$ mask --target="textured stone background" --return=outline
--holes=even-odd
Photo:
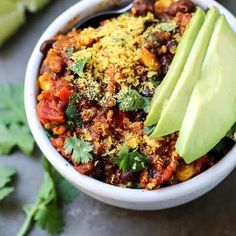
[[[236,234],[236,170],[230,176],[217,187],[209,193],[199,199],[187,204],[173,209],[150,212],[137,212],[120,209],[103,204],[81,193],[73,203],[65,207],[64,212],[66,223],[65,232],[61,235],[72,236],[92,236],[96,235],[101,236],[125,236],[141,236],[145,235],[154,236],[167,236],[171,235],[186,236],[203,236],[207,235],[220,236],[232,236]],[[23,79],[27,62],[34,46],[39,37],[53,19],[70,6],[77,0],[54,0],[53,3],[37,14],[28,16],[27,24],[0,50],[0,84],[6,82],[15,82]],[[42,170],[39,160],[40,153],[38,150],[34,157],[29,158],[17,152],[8,157],[1,157],[0,164],[8,164],[16,167],[18,174],[17,180],[15,182],[16,190],[14,194],[2,204],[0,204],[0,236],[15,236],[24,219],[24,216],[21,210],[21,206],[26,203],[34,202],[34,199],[43,177]],[[236,0],[220,0],[227,7],[236,15]],[[30,234],[32,236],[44,236],[48,234],[35,227]]]

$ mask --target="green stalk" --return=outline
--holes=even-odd
[[[38,201],[32,208],[30,212],[31,213],[26,213],[26,218],[22,227],[17,235],[18,236],[25,236],[29,230],[31,226],[31,223],[34,217],[34,216],[38,209],[40,202]]]

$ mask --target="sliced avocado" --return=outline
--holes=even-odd
[[[16,30],[24,23],[25,19],[24,9],[23,5],[20,1],[6,0],[1,0],[0,7],[0,30],[1,28],[0,37],[0,45],[1,45],[5,42],[8,37],[15,33]]]
[[[201,79],[195,87],[188,106],[180,131],[176,146],[177,153],[182,157],[183,157],[186,163],[190,163],[208,152],[225,136],[227,132],[236,121],[236,77],[236,38],[224,16],[220,16],[216,24],[209,46],[205,60],[203,64],[201,75]]]
[[[197,36],[205,17],[205,14],[203,10],[198,7],[190,22],[188,27],[183,35],[181,40],[177,48],[177,51],[166,76],[161,84],[161,87],[157,90],[156,90],[152,100],[151,107],[150,111],[147,117],[145,122],[145,126],[151,126],[157,124],[160,117],[161,111],[164,103],[170,96],[181,74],[194,42]]]
[[[207,14],[204,22],[194,43],[182,73],[178,81],[170,98],[163,108],[161,112],[161,116],[159,121],[154,131],[151,136],[156,137],[164,136],[179,130],[185,115],[189,100],[193,90],[197,82],[200,78],[200,74],[202,65],[206,54],[209,43],[215,24],[219,14],[217,9],[214,7],[209,10]]]

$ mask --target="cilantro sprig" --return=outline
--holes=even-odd
[[[43,165],[45,172],[44,181],[37,195],[35,203],[31,204],[24,205],[23,209],[26,215],[25,221],[17,236],[25,236],[32,226],[34,221],[41,229],[47,230],[51,234],[57,234],[63,231],[63,226],[64,226],[62,214],[62,202],[69,203],[77,194],[77,190],[71,185],[54,170],[48,161],[44,157]],[[62,189],[61,186],[65,186]]]
[[[170,22],[163,22],[165,23],[161,23],[159,26],[160,30],[166,32],[170,32],[174,30],[178,27],[176,23]]]
[[[113,163],[119,166],[119,169],[124,172],[128,171],[133,172],[137,172],[142,170],[146,168],[150,162],[148,158],[142,155],[137,151],[136,150],[132,151],[130,151],[130,149],[128,145],[124,144],[121,149],[117,155],[117,157],[112,158]]]
[[[92,145],[88,142],[81,140],[78,138],[77,138],[75,134],[73,135],[75,136],[66,138],[64,146],[65,154],[69,155],[72,154],[72,159],[77,163],[87,164],[87,163],[93,159],[93,157],[91,153],[90,153],[93,149]]]
[[[81,54],[78,58],[76,55],[78,53],[80,53],[80,51],[76,53],[71,57],[74,58],[75,58],[75,60],[73,64],[69,66],[69,69],[73,71],[75,73],[79,75],[79,77],[82,77],[84,74],[84,70],[85,66],[90,59],[91,57],[91,53],[88,52],[84,52],[82,56]]]
[[[0,86],[0,146],[0,154],[8,154],[12,151],[14,147],[17,147],[27,155],[29,155],[33,152],[34,146],[34,140],[31,134],[29,129],[24,111],[23,91],[24,89],[22,81],[21,83],[15,85],[7,84]]]
[[[118,100],[117,99],[119,109],[125,111],[136,111],[140,109],[142,109],[146,110],[146,108],[148,105],[148,99],[139,94],[136,90],[128,88],[124,88],[119,92],[117,96]]]
[[[4,199],[11,193],[14,191],[14,188],[10,186],[9,187],[9,183],[13,180],[12,179],[16,172],[14,168],[6,166],[0,166],[0,201]]]
[[[79,94],[75,93],[73,93],[70,97],[69,104],[65,112],[67,119],[68,127],[70,130],[74,129],[77,125],[81,126],[83,124],[83,120],[81,118],[77,108],[76,104],[80,102],[80,98]]]

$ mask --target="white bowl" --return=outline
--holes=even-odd
[[[35,48],[29,61],[26,73],[25,88],[25,107],[28,121],[34,137],[38,145],[46,157],[59,172],[70,182],[83,192],[96,199],[108,204],[128,209],[143,210],[153,210],[169,208],[183,204],[199,197],[209,191],[219,183],[235,168],[236,162],[236,146],[223,158],[219,162],[209,169],[197,176],[185,182],[172,186],[151,191],[136,189],[127,189],[110,185],[81,174],[74,169],[56,150],[51,144],[45,133],[36,113],[36,82],[40,65],[42,59],[42,55],[39,50],[40,46],[45,40],[49,39],[66,26],[72,24],[74,19],[81,19],[106,7],[115,1],[105,0],[86,0],[77,3],[62,14],[49,26],[39,40]],[[212,0],[194,0],[195,3],[205,9],[213,6],[217,6],[220,12],[226,16],[232,28],[236,33],[236,20],[231,13],[218,3]]]

